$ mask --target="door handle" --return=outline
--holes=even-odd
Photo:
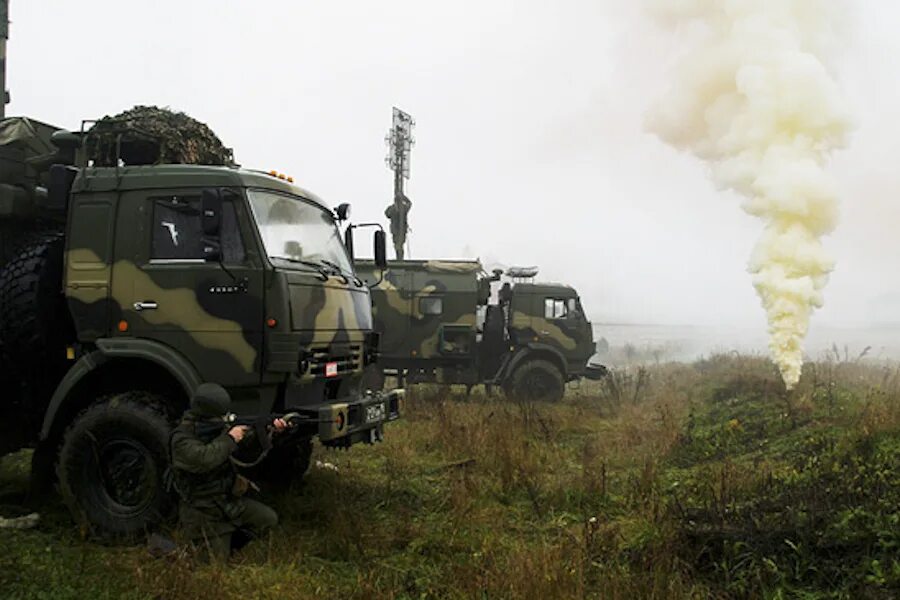
[[[141,302],[135,302],[133,305],[134,310],[138,312],[145,310],[154,310],[158,308],[158,304],[154,301],[145,301]]]

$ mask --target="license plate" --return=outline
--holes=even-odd
[[[378,422],[383,421],[385,417],[385,407],[384,403],[379,403],[370,405],[365,408],[365,418],[367,423]]]
[[[338,374],[338,362],[328,362],[325,366],[325,377],[336,377]]]

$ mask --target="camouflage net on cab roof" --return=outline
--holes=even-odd
[[[117,155],[126,165],[171,164],[229,165],[233,163],[232,153],[206,124],[196,120],[184,113],[154,106],[136,106],[117,115],[102,118],[91,127],[87,141],[87,158],[99,166],[115,166]],[[122,134],[120,147],[117,152],[117,137]]]

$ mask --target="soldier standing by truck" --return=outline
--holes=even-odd
[[[242,424],[231,428],[223,418],[228,412],[230,398],[226,390],[217,384],[205,383],[198,387],[191,400],[190,407],[171,436],[171,451],[174,487],[181,500],[179,519],[184,535],[195,544],[203,548],[210,559],[225,561],[233,549],[238,549],[253,539],[259,538],[277,525],[278,517],[274,510],[262,503],[244,496],[251,484],[247,478],[237,472],[230,458],[250,429]],[[271,424],[277,432],[285,430],[288,424],[277,417]]]
[[[389,220],[392,239],[397,259],[403,260],[404,255],[404,245],[406,240],[406,236],[409,231],[408,222],[408,214],[411,208],[412,203],[402,192],[395,198],[395,202],[388,206],[385,210],[385,215]]]

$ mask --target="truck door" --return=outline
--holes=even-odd
[[[116,329],[118,335],[154,340],[170,347],[186,357],[204,380],[231,386],[259,384],[261,373],[262,329],[264,316],[263,271],[257,253],[247,251],[247,240],[253,239],[241,194],[226,194],[221,208],[221,239],[222,262],[203,259],[200,189],[159,192],[126,192],[121,200],[116,239],[116,258],[113,274],[114,297],[119,300],[122,321]]]
[[[541,342],[554,346],[564,353],[575,351],[582,333],[583,317],[579,317],[576,298],[554,296],[544,298],[544,319],[538,323],[536,328]]]

